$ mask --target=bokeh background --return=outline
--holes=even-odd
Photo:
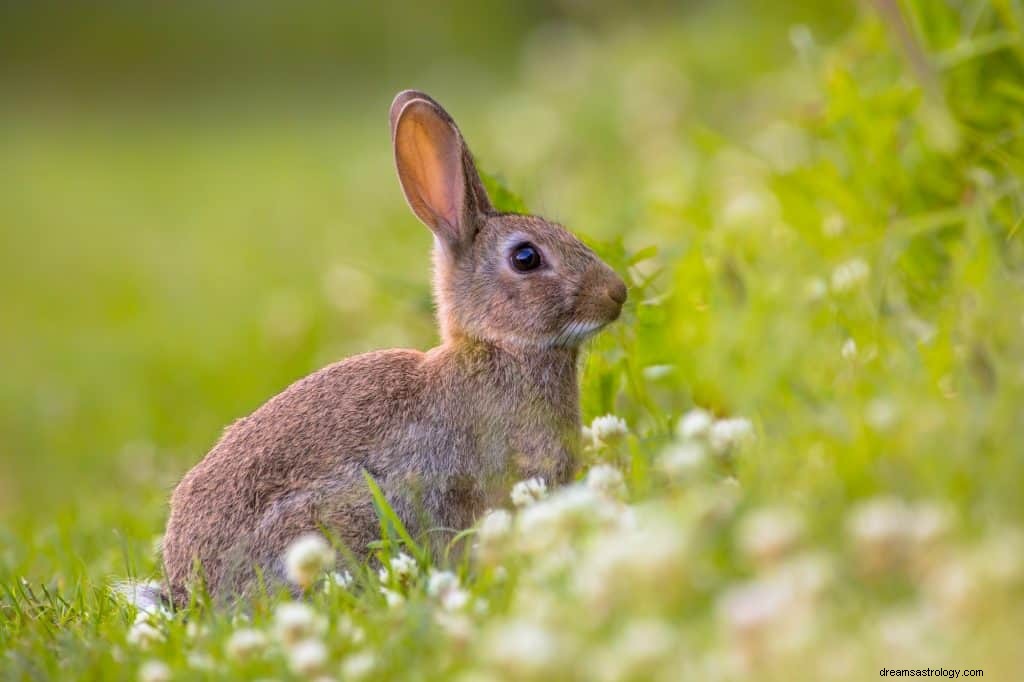
[[[829,623],[873,633],[894,604],[914,607],[894,620],[892,664],[912,660],[923,613],[943,612],[977,645],[971,663],[1012,670],[1023,579],[1024,422],[1024,8],[1018,0],[788,1],[739,0],[387,3],[279,2],[69,3],[42,1],[0,5],[0,585],[0,644],[11,649],[12,675],[58,668],[36,662],[56,651],[92,671],[117,669],[90,644],[90,625],[54,645],[46,628],[26,625],[31,598],[14,594],[21,578],[59,593],[96,592],[115,576],[155,574],[169,491],[231,423],[304,374],[348,355],[381,347],[429,347],[437,341],[429,287],[429,234],[408,211],[394,175],[386,118],[393,94],[410,86],[430,92],[456,117],[482,169],[534,211],[575,229],[629,279],[632,295],[623,320],[590,347],[582,390],[585,421],[610,412],[625,419],[630,432],[614,452],[590,453],[623,466],[633,500],[733,498],[741,513],[780,504],[800,515],[805,541],[835,559]],[[757,438],[742,454],[715,464],[715,476],[737,488],[678,492],[653,473],[674,442],[679,416],[697,406],[751,419]],[[694,591],[672,621],[713,631],[715,592],[756,572],[734,545],[732,519],[708,530]],[[835,650],[820,646],[821,663],[854,669],[860,657],[839,640]],[[860,573],[864,552],[902,567],[878,579]],[[896,544],[937,559],[918,571]],[[893,499],[922,506],[915,517]]]
[[[3,293],[0,512],[33,523],[69,513],[83,520],[135,509],[138,523],[156,530],[163,509],[156,503],[231,422],[295,379],[345,355],[382,347],[427,347],[436,341],[429,292],[429,235],[408,212],[394,176],[385,116],[393,94],[410,86],[430,91],[455,114],[482,166],[523,196],[529,207],[596,239],[621,236],[634,248],[685,240],[689,224],[670,214],[693,189],[698,164],[677,131],[706,128],[707,137],[764,126],[775,98],[753,86],[794,56],[788,32],[795,23],[829,37],[846,27],[855,9],[844,3],[508,3],[471,2],[359,5],[340,3],[5,3],[0,29],[0,70],[4,103],[0,116],[0,289]],[[122,523],[109,519],[95,524],[104,544]]]

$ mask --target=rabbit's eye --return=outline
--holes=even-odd
[[[541,265],[541,257],[539,249],[529,243],[522,243],[513,249],[510,256],[510,261],[514,269],[523,272],[532,271]]]

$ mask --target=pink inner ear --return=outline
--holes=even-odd
[[[447,239],[457,239],[465,197],[461,145],[455,130],[425,100],[413,100],[404,107],[399,117],[395,141],[396,161],[401,182],[409,203],[419,218],[437,232],[444,232]]]

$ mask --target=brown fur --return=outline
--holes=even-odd
[[[471,524],[485,508],[503,503],[511,479],[542,475],[551,485],[567,482],[574,472],[580,426],[576,355],[583,339],[617,318],[627,293],[622,280],[569,232],[537,217],[495,213],[474,168],[472,158],[450,116],[431,98],[413,90],[397,95],[390,116],[398,175],[411,208],[435,234],[434,286],[443,343],[430,351],[382,350],[343,360],[300,380],[234,425],[175,488],[163,549],[167,582],[173,602],[183,603],[200,567],[211,595],[222,600],[252,591],[258,569],[271,582],[283,581],[282,555],[290,542],[303,533],[326,528],[358,556],[366,556],[368,543],[378,537],[379,527],[362,471],[371,473],[413,535],[429,534],[434,546]],[[509,250],[524,241],[540,248],[544,265],[531,272],[517,272],[509,263]]]

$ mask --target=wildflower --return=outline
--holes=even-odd
[[[869,573],[877,573],[891,568],[902,562],[906,549],[905,542],[908,536],[911,520],[907,505],[897,498],[880,497],[860,503],[850,512],[847,522],[848,531],[852,537],[861,567]]]
[[[848,338],[843,343],[840,350],[841,357],[846,360],[852,360],[856,358],[858,351],[857,345],[854,339]]]
[[[457,576],[453,573],[449,571],[438,571],[432,570],[428,579],[427,590],[428,595],[435,597],[441,596],[445,592],[459,587],[459,581]]]
[[[478,527],[478,537],[481,542],[485,542],[491,544],[504,540],[510,533],[512,529],[512,516],[508,511],[501,509],[488,511],[483,517]]]
[[[250,660],[263,653],[267,646],[267,638],[263,632],[249,628],[243,628],[234,631],[225,645],[226,654],[231,660],[242,661]]]
[[[536,623],[521,619],[506,621],[492,628],[487,634],[483,642],[485,658],[497,668],[515,678],[526,678],[548,676],[557,665],[563,653],[560,649],[561,640],[558,634]]]
[[[405,584],[413,580],[418,574],[419,567],[415,559],[404,552],[400,552],[397,556],[393,557],[389,560],[387,567],[382,567],[379,571],[379,577],[382,583],[390,581],[396,584]]]
[[[690,440],[705,437],[708,433],[713,423],[714,419],[710,412],[702,408],[697,407],[688,411],[679,421],[677,427],[677,432],[679,436],[685,440]]]
[[[686,561],[689,542],[685,530],[669,520],[664,514],[647,513],[640,515],[634,527],[620,527],[596,537],[576,566],[575,581],[577,591],[595,606],[602,606],[619,598],[638,599],[646,592],[650,596],[657,589],[660,599],[668,598],[670,592],[686,584]]]
[[[739,417],[716,420],[709,430],[709,443],[713,451],[721,454],[726,452],[753,436],[753,426],[748,419]]]
[[[464,644],[470,641],[474,633],[474,627],[472,622],[464,613],[460,613],[458,609],[436,611],[434,615],[434,620],[438,627],[443,631],[446,636],[460,644]]]
[[[198,671],[208,672],[213,671],[216,667],[216,663],[212,657],[206,654],[199,652],[188,652],[186,659],[187,665],[191,668]]]
[[[376,660],[372,652],[368,651],[362,651],[350,655],[342,662],[342,678],[346,680],[358,680],[363,679],[370,675],[376,666]]]
[[[739,653],[748,659],[756,657],[766,648],[778,650],[794,649],[805,643],[811,632],[810,623],[811,610],[791,581],[761,578],[750,581],[728,589],[720,597],[717,604],[718,615],[726,630],[741,648]]]
[[[163,632],[152,624],[146,619],[138,619],[130,629],[127,635],[127,642],[143,650],[147,650],[164,641],[165,637]]]
[[[365,640],[365,630],[354,622],[349,614],[344,614],[338,619],[336,627],[337,632],[341,637],[347,639],[352,645],[361,645]]]
[[[518,514],[517,543],[522,550],[538,554],[551,550],[580,529],[594,525],[615,521],[620,515],[620,505],[614,504],[585,486],[577,484],[561,488],[549,497],[525,508]]]
[[[151,660],[143,663],[139,670],[139,678],[140,682],[169,682],[172,678],[172,671],[163,661]]]
[[[610,414],[597,417],[592,421],[590,428],[595,444],[600,443],[610,445],[614,444],[621,440],[628,432],[628,427],[625,421],[621,418]]]
[[[835,268],[832,274],[831,282],[833,291],[840,293],[844,293],[852,290],[859,286],[866,281],[870,273],[870,267],[866,261],[856,258],[842,263]]]
[[[626,487],[622,473],[617,468],[602,463],[591,468],[586,477],[586,485],[593,491],[610,499],[623,499],[626,494]]]
[[[291,543],[286,552],[284,560],[287,578],[294,584],[304,589],[308,589],[321,575],[325,571],[334,565],[335,559],[335,552],[320,534],[311,533],[300,537]]]
[[[405,600],[404,596],[399,592],[387,588],[381,587],[380,590],[386,601],[387,605],[391,608],[397,608],[404,604]]]
[[[326,619],[315,612],[313,608],[302,602],[287,602],[281,604],[276,608],[274,616],[274,627],[275,637],[286,646],[291,646],[302,640],[322,635],[327,626]]]
[[[909,510],[909,535],[914,547],[914,552],[921,552],[933,549],[947,537],[951,529],[953,521],[953,512],[942,503],[924,502],[913,505]]]
[[[468,592],[462,589],[457,576],[449,571],[432,571],[428,580],[427,591],[428,595],[437,598],[445,610],[459,610],[467,604],[470,596]]]
[[[656,672],[663,668],[667,656],[671,654],[678,644],[678,638],[672,628],[662,622],[653,620],[633,620],[626,625],[609,650],[595,658],[594,678],[610,682],[635,679],[652,679],[657,677]]]
[[[738,543],[743,553],[757,563],[764,564],[772,563],[791,551],[799,544],[804,530],[803,518],[791,510],[766,508],[752,513],[744,519],[738,530]]]
[[[354,579],[349,571],[334,571],[329,574],[324,584],[324,591],[330,593],[336,589],[347,590],[352,586]]]
[[[308,639],[297,643],[288,650],[287,655],[289,668],[297,675],[310,676],[322,672],[328,658],[328,651],[323,642],[317,639]]]
[[[671,478],[685,478],[690,476],[701,468],[706,460],[706,453],[704,447],[696,442],[685,442],[671,445],[667,450],[663,452],[659,460],[660,468]]]
[[[543,478],[532,478],[515,483],[511,492],[511,500],[516,507],[526,507],[543,498],[547,492],[546,484]]]

